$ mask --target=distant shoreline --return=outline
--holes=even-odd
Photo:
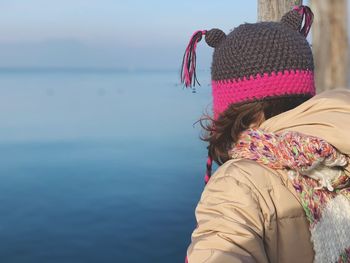
[[[91,74],[97,73],[102,74],[106,74],[133,73],[178,73],[181,71],[178,69],[155,69],[133,68],[103,68],[81,67],[71,67],[73,68],[65,67],[0,67],[0,74],[7,73],[19,73],[23,74],[30,73],[68,73]],[[206,70],[197,70],[200,72]]]

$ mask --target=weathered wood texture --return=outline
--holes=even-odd
[[[291,10],[293,6],[302,4],[302,0],[258,0],[258,21],[277,21],[287,12]]]
[[[340,87],[340,88],[348,86],[349,69],[349,51],[348,33],[347,0],[334,0],[330,1],[318,0],[311,0],[310,2],[312,10],[314,13],[314,23],[312,27],[312,47],[315,61],[316,83],[317,91],[320,92],[326,90]]]

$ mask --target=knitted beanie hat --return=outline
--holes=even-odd
[[[192,87],[199,83],[196,77],[196,54],[195,50],[198,43],[205,34],[205,42],[214,49],[211,71],[214,119],[216,118],[232,104],[264,100],[282,97],[311,97],[315,95],[313,58],[311,50],[306,38],[312,24],[313,14],[308,6],[296,6],[294,9],[284,15],[280,22],[262,22],[251,24],[247,23],[239,26],[227,35],[219,29],[204,30],[195,32],[190,40],[183,58],[181,78],[186,87]]]

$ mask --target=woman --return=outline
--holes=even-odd
[[[195,68],[195,47],[204,34],[208,45],[214,48],[212,67],[213,108],[214,116],[205,127],[208,132],[204,139],[209,142],[209,156],[207,165],[206,186],[196,209],[197,226],[192,235],[192,241],[187,252],[187,262],[350,262],[350,201],[348,156],[350,152],[350,104],[350,93],[344,89],[315,95],[312,52],[306,38],[312,22],[312,12],[308,7],[300,6],[285,14],[279,22],[265,22],[241,25],[227,35],[220,30],[198,31],[193,35],[184,56],[182,79],[188,87],[196,83]],[[210,176],[212,159],[221,165],[214,175]]]

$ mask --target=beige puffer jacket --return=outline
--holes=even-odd
[[[294,263],[313,262],[314,254],[306,217],[298,196],[284,171],[275,171],[249,160],[229,160],[217,170],[205,188],[196,209],[196,216],[198,224],[192,235],[192,242],[188,249],[187,254],[189,263],[212,262],[226,263],[247,262],[265,262]],[[343,153],[350,155],[350,92],[345,90],[333,90],[318,95],[296,108],[268,120],[262,124],[261,128],[269,132],[278,132],[288,130],[296,131],[322,138],[330,143]],[[345,172],[349,174],[349,169]]]

